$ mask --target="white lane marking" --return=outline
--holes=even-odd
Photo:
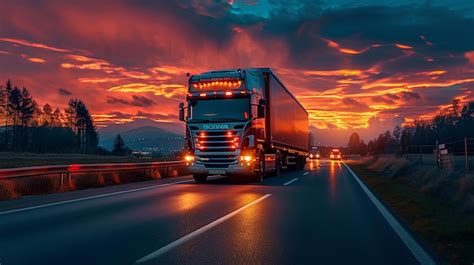
[[[310,173],[309,171],[304,173],[301,175],[306,175]]]
[[[16,209],[9,210],[0,212],[0,216],[10,214],[31,210],[39,209],[49,207],[66,204],[83,201],[100,198],[123,194],[128,193],[145,190],[163,187],[169,186],[182,183],[194,182],[194,180],[186,180],[169,183],[156,185],[133,189],[103,194],[75,199],[57,202],[46,204],[28,207]]]
[[[411,235],[398,221],[388,210],[377,198],[352,170],[345,162],[342,162],[354,178],[359,185],[383,216],[390,225],[412,253],[419,262],[423,265],[436,264],[432,258],[418,243]]]
[[[298,178],[295,178],[283,184],[284,186],[285,184],[285,186],[290,184],[298,180]]]
[[[266,199],[271,196],[271,194],[267,194],[249,203],[226,215],[198,229],[176,240],[153,252],[139,259],[134,263],[141,263],[146,262],[155,258],[186,242],[199,235],[222,223],[236,215],[242,211]]]

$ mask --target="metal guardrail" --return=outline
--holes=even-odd
[[[55,174],[65,175],[69,177],[70,174],[75,173],[98,172],[117,171],[147,169],[153,170],[154,169],[184,166],[186,162],[180,161],[171,161],[167,162],[155,162],[133,163],[119,163],[97,164],[80,164],[60,165],[46,166],[28,167],[18,168],[0,169],[0,180],[44,175]]]

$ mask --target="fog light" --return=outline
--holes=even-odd
[[[189,162],[194,161],[194,156],[192,155],[186,155],[184,158],[186,162]]]
[[[253,159],[252,156],[246,155],[245,156],[241,156],[240,159],[242,161],[249,162]]]

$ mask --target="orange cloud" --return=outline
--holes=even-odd
[[[474,78],[470,78],[472,79],[466,79],[454,80],[446,82],[432,83],[418,83],[406,85],[406,87],[410,88],[414,88],[433,87],[447,87],[459,84],[467,83],[471,83],[474,82]]]
[[[173,66],[163,66],[159,67],[155,67],[148,69],[152,72],[155,73],[159,72],[169,74],[175,75],[180,74],[185,74],[186,72],[187,71],[182,68]]]
[[[406,45],[402,44],[397,44],[399,43],[395,44],[395,46],[401,49],[405,49],[405,50],[409,49],[413,49],[413,47],[411,46]]]
[[[111,78],[103,77],[100,77],[96,78],[79,78],[78,81],[82,83],[95,83],[93,84],[102,83],[115,82],[120,80],[123,78]]]
[[[342,129],[359,128],[367,128],[369,125],[368,120],[379,112],[375,111],[356,112],[352,111],[329,111],[322,109],[308,109],[309,114],[310,122],[314,124],[319,129],[338,128]]]
[[[425,72],[417,73],[417,75],[428,75],[426,76],[441,75],[447,73],[447,71],[443,70],[433,70],[435,71],[431,71]]]
[[[69,58],[72,59],[76,61],[83,62],[91,62],[97,60],[86,56],[80,55],[69,54],[65,56],[67,57],[65,58]]]
[[[162,84],[158,85],[141,83],[132,83],[128,84],[122,85],[112,87],[107,90],[113,92],[136,93],[153,93],[156,95],[165,97],[170,98],[176,95],[184,95],[187,90],[185,86],[178,84]]]
[[[304,71],[303,74],[309,76],[358,76],[362,74],[363,72],[362,70],[352,69],[341,69],[339,70],[326,70],[328,71],[322,70],[312,70]]]
[[[35,57],[29,57],[28,55],[24,54],[20,54],[21,57],[32,62],[37,63],[45,63],[46,61],[44,59]]]
[[[41,58],[31,57],[26,59],[30,60],[29,61],[37,63],[43,63],[47,62],[43,59]]]
[[[474,64],[474,51],[471,51],[467,52],[464,54],[465,58],[469,61],[470,64]]]
[[[20,39],[6,38],[0,38],[0,41],[8,42],[36,48],[42,49],[59,52],[69,52],[69,50],[65,49],[58,48],[46,45],[45,44],[35,43]]]
[[[370,48],[374,47],[379,47],[381,46],[377,44],[373,45],[370,46],[360,50],[356,50],[348,48],[344,48],[340,46],[340,44],[332,40],[321,38],[321,39],[327,43],[328,47],[335,49],[342,53],[347,54],[355,55],[356,54],[360,54],[365,52],[369,50]]]
[[[61,63],[61,67],[69,69],[71,68],[78,69],[96,70],[101,70],[105,64],[99,63],[93,63],[78,65],[73,64],[69,63]]]

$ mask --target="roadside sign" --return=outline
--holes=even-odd
[[[448,153],[448,150],[446,149],[442,149],[444,150],[440,150],[440,154],[445,155],[449,154]]]
[[[440,144],[439,147],[439,149],[445,149],[445,147],[446,149],[445,144]]]

